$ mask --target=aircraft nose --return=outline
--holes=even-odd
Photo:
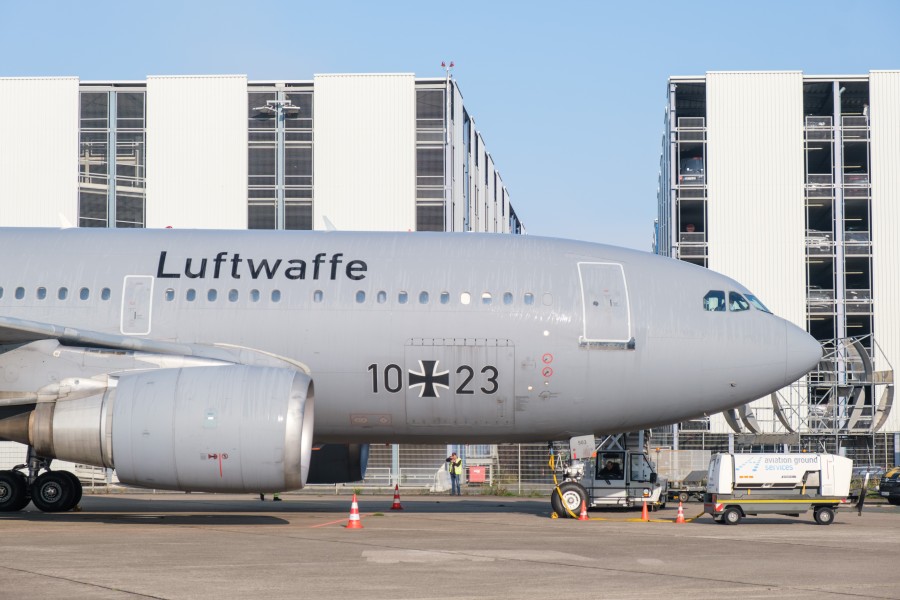
[[[815,367],[822,358],[823,352],[821,344],[804,330],[786,321],[785,323],[786,333],[785,381],[785,385],[788,385],[806,374]]]

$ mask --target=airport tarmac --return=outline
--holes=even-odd
[[[360,496],[361,530],[347,530],[350,496],[286,495],[283,502],[260,501],[252,495],[131,494],[83,497],[80,513],[44,514],[31,507],[20,513],[0,513],[0,598],[104,598],[223,599],[227,598],[400,599],[471,598],[475,599],[548,598],[900,598],[896,569],[900,548],[900,507],[868,506],[860,518],[854,510],[840,510],[832,526],[816,526],[810,513],[800,517],[748,518],[736,526],[718,525],[708,515],[686,524],[674,524],[675,508],[651,514],[667,522],[634,522],[639,511],[590,511],[591,522],[549,518],[549,500],[541,498],[407,496],[401,499],[404,511],[391,511],[392,496]],[[703,510],[698,503],[684,505],[688,518]]]

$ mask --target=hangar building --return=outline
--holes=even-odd
[[[522,225],[510,203],[509,194],[453,78],[424,79],[402,74],[322,74],[309,81],[248,81],[247,76],[151,76],[143,81],[81,81],[78,77],[0,79],[0,226],[59,226],[61,222],[86,227],[141,227],[384,230],[522,232]]]
[[[775,312],[807,330],[824,344],[825,360],[801,385],[753,404],[749,411],[714,417],[698,428],[714,434],[748,434],[758,442],[770,434],[769,440],[827,449],[865,447],[876,464],[896,463],[900,444],[900,411],[893,409],[893,369],[900,367],[900,172],[900,71],[873,71],[865,75],[811,76],[798,71],[775,72],[710,72],[703,76],[669,78],[658,191],[657,252],[722,272],[745,284]]]

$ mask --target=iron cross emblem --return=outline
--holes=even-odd
[[[409,389],[420,387],[418,398],[425,397],[438,398],[439,394],[436,388],[441,387],[445,389],[449,389],[449,371],[436,372],[439,361],[425,361],[419,360],[420,372],[409,370]]]

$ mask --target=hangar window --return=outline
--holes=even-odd
[[[482,294],[482,304],[486,305],[490,305],[492,302],[492,297],[491,293],[486,292]]]
[[[471,295],[467,292],[462,292],[460,296],[460,300],[461,304],[465,305],[469,305],[471,301]]]
[[[193,289],[188,289],[186,292],[186,300],[189,302],[193,302],[196,298],[196,291]]]
[[[313,301],[316,303],[320,303],[323,301],[324,295],[322,290],[316,290],[313,294]]]
[[[360,290],[356,292],[356,302],[361,304],[365,302],[366,295],[365,291]]]
[[[23,287],[17,287],[15,291],[15,298],[20,300],[24,298],[25,291]]]
[[[67,299],[68,291],[66,287],[62,287],[58,289],[58,298],[59,300],[63,300]]]
[[[443,304],[448,304],[450,299],[450,295],[449,292],[442,292],[440,295],[440,303]]]
[[[531,293],[526,293],[524,296],[524,303],[527,305],[533,305],[534,303],[534,295]]]
[[[207,298],[209,302],[213,302],[217,300],[217,290],[215,289],[209,289],[207,294]]]
[[[733,312],[745,311],[750,309],[750,305],[741,294],[734,292],[729,292],[729,310]]]
[[[174,300],[175,296],[175,292],[173,288],[169,288],[165,290],[165,295],[164,293],[165,300],[170,302]]]
[[[408,293],[404,291],[400,291],[398,295],[398,303],[401,304],[406,304],[408,300]]]
[[[90,296],[90,291],[88,288],[84,287],[80,290],[79,296],[81,300],[88,300]]]
[[[259,290],[255,289],[252,289],[250,293],[250,298],[252,302],[258,302],[260,298],[260,294]]]
[[[503,296],[503,303],[507,305],[508,305],[512,304],[513,300],[513,294],[510,292],[506,292]]]
[[[38,300],[42,300],[46,298],[47,292],[46,288],[44,287],[38,287],[36,291],[36,296]]]
[[[725,311],[725,295],[723,291],[715,290],[711,290],[703,297],[703,308],[707,311]]]
[[[377,301],[380,305],[381,304],[385,303],[387,300],[387,293],[384,291],[379,291],[377,294]]]
[[[101,300],[105,301],[109,301],[111,293],[109,288],[103,288],[101,291]]]
[[[276,303],[280,302],[281,298],[281,294],[280,290],[273,290],[271,294],[271,298],[272,302]]]
[[[228,300],[231,302],[235,302],[238,300],[239,296],[239,292],[235,289],[231,289],[228,294]]]
[[[429,300],[429,293],[426,291],[422,291],[419,295],[419,303],[422,304],[428,304]]]

